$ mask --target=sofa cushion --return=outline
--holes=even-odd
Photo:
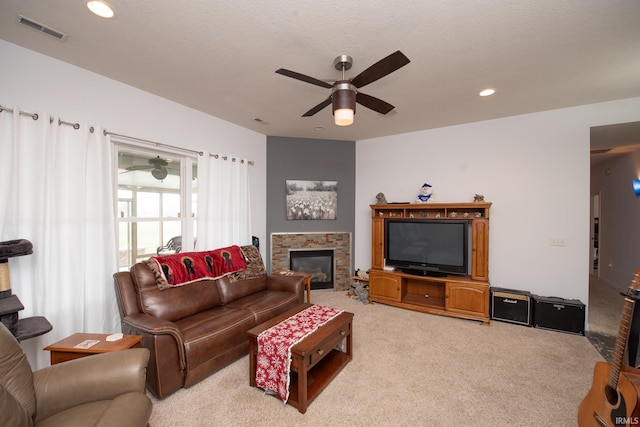
[[[247,340],[246,331],[250,329],[256,325],[253,314],[249,311],[236,308],[220,307],[202,312],[176,322],[177,326],[181,330],[184,342],[187,370],[192,371],[202,364],[225,352],[230,348]]]
[[[264,290],[259,292],[240,298],[226,305],[226,307],[239,308],[251,311],[255,317],[256,324],[260,324],[300,304],[297,294],[291,292],[268,290]]]
[[[246,264],[246,269],[232,273],[218,280],[218,285],[222,299],[223,304],[227,304],[239,298],[267,289],[267,275],[261,255],[257,247],[253,245],[248,245],[240,247],[245,256]]]
[[[81,426],[110,426],[133,425],[145,425],[150,417],[152,409],[152,405],[145,394],[136,392],[130,392],[121,394],[111,400],[100,400],[83,404],[69,408],[37,422],[37,427]],[[147,411],[140,409],[147,407]]]
[[[171,288],[162,290],[158,288],[155,277],[146,263],[136,263],[130,271],[138,298],[140,308],[145,314],[166,320],[175,321],[218,306],[222,305],[222,300],[215,280],[205,280],[196,282],[186,286]]]
[[[233,282],[227,277],[220,278],[217,282],[223,304],[227,304],[238,299],[267,289],[267,275],[259,277],[240,280]]]

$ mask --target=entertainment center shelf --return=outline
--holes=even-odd
[[[427,218],[432,219],[437,218],[444,219],[448,218],[455,219],[484,218],[489,219],[489,209],[492,203],[486,202],[470,202],[468,203],[435,203],[413,204],[387,204],[369,205],[372,209],[372,214],[374,218],[396,217],[421,218]]]
[[[370,205],[372,213],[372,266],[369,279],[369,300],[427,313],[481,321],[485,324],[489,324],[489,287],[488,264],[489,220],[490,202],[470,202],[466,203],[385,204]],[[423,220],[452,221],[468,221],[470,225],[469,242],[471,250],[470,255],[470,276],[452,275],[436,277],[408,274],[404,272],[385,270],[385,220],[397,218]]]

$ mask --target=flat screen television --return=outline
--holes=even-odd
[[[398,269],[407,273],[428,276],[469,275],[469,221],[443,219],[439,220],[390,218],[385,220],[385,243],[384,247],[385,265]]]

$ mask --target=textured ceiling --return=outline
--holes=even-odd
[[[552,109],[640,96],[640,0],[542,0],[522,2],[511,0],[452,0],[347,1],[319,0],[304,3],[298,0],[228,1],[108,0],[117,13],[112,21],[96,17],[88,11],[83,0],[1,0],[0,5],[0,38],[158,95],[266,135],[348,140],[358,140]],[[398,49],[411,59],[411,63],[361,90],[394,105],[396,109],[384,116],[359,105],[353,126],[338,127],[333,124],[330,106],[309,118],[301,115],[330,95],[330,90],[279,75],[273,71],[282,67],[333,83],[341,75],[333,66],[334,57],[344,54],[352,56],[355,62],[346,77],[352,77]],[[63,43],[17,23],[18,13],[69,35]],[[491,86],[498,92],[489,98],[478,97],[478,91]]]

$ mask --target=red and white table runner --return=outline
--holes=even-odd
[[[291,348],[312,332],[341,313],[343,311],[334,308],[318,305],[314,305],[292,316],[258,335],[257,340],[258,347],[256,373],[256,385],[266,391],[276,392],[286,404],[289,396],[291,353]]]

